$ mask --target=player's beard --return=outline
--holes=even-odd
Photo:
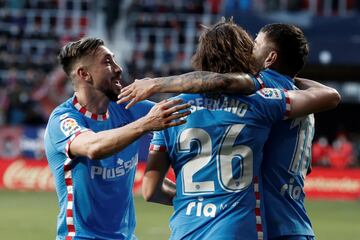
[[[121,92],[117,89],[106,89],[108,90],[104,90],[103,93],[107,96],[110,101],[115,102],[118,100],[118,96],[120,93]]]
[[[118,96],[120,93],[120,88],[116,86],[113,82],[106,87],[102,87],[99,89],[110,101],[115,102],[118,100]]]

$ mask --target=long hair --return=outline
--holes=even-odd
[[[253,47],[253,40],[249,34],[242,28],[234,23],[232,19],[227,20],[223,19],[210,28],[204,30],[199,39],[199,42],[197,50],[192,59],[192,66],[197,70],[209,71],[221,73],[236,72],[255,73],[255,69],[254,59],[252,55]]]

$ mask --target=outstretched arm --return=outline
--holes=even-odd
[[[95,160],[104,158],[122,150],[137,139],[142,135],[150,131],[155,131],[179,125],[186,122],[182,117],[189,115],[191,111],[184,111],[180,113],[178,111],[187,109],[190,105],[186,104],[176,105],[182,102],[178,99],[169,101],[165,100],[155,105],[147,115],[125,126],[113,129],[99,132],[87,131],[80,134],[72,141],[69,148],[69,152],[71,156],[84,156]]]
[[[196,71],[174,76],[154,78],[147,78],[139,80],[135,80],[135,82],[121,90],[118,103],[122,103],[130,101],[127,105],[126,108],[132,107],[135,103],[148,98],[156,93],[162,93],[166,92],[177,93],[189,93],[212,92],[218,91],[236,93],[247,95],[253,93],[256,89],[252,78],[249,74],[239,73],[227,73],[223,74],[204,71]]]
[[[307,115],[307,114],[319,112],[328,110],[334,108],[338,105],[341,100],[341,96],[336,89],[329,87],[317,82],[311,80],[305,79],[296,78],[296,85],[303,90],[289,91],[289,98],[290,96],[291,109],[289,117],[294,118]]]
[[[146,201],[158,203],[166,205],[172,205],[172,200],[176,193],[176,187],[174,183],[170,180],[164,177],[168,171],[170,166],[170,161],[167,152],[150,151],[148,159],[147,165],[142,184],[142,195]]]

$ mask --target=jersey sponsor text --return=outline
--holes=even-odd
[[[98,166],[92,166],[91,169],[91,178],[95,180],[95,177],[100,177],[105,180],[106,179],[111,179],[123,176],[136,166],[138,162],[138,156],[137,154],[132,157],[130,161],[123,161],[120,157],[117,162],[119,166],[111,168],[109,168]]]

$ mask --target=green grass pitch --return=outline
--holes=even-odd
[[[22,240],[44,240],[55,239],[56,220],[57,210],[57,202],[55,193],[40,192],[22,192],[0,191],[0,227],[1,239]],[[307,201],[307,209],[312,220],[315,232],[318,240],[351,240],[360,239],[360,202],[322,201]],[[140,240],[157,240],[168,239],[169,234],[168,221],[172,211],[172,208],[155,204],[145,203],[141,197],[136,197],[137,224],[136,234]]]

